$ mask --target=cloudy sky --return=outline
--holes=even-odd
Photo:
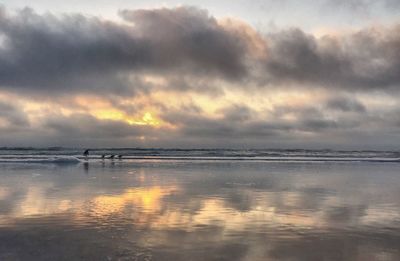
[[[279,148],[388,149],[398,149],[400,145],[400,21],[400,0],[371,1],[367,0],[274,1],[270,0],[242,1],[125,1],[98,1],[2,0],[0,10],[0,146],[182,147]]]

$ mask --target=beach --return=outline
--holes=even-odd
[[[400,260],[400,164],[395,162],[367,161],[304,161],[248,159],[237,160],[229,157],[201,159],[156,159],[90,160],[72,164],[41,162],[34,163],[11,160],[0,163],[0,260]]]
[[[400,261],[400,0],[243,1],[239,0],[201,1],[197,0],[137,1],[53,1],[1,0],[0,5],[0,261],[151,261]]]

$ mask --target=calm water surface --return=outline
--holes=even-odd
[[[44,164],[0,164],[0,260],[400,260],[400,163],[355,163],[245,162],[138,161],[134,162],[101,162],[63,166]]]

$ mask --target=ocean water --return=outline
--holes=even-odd
[[[248,161],[252,160],[261,161],[322,161],[327,162],[350,161],[354,162],[359,161],[371,161],[375,162],[379,161],[388,162],[400,162],[400,151],[347,151],[325,150],[309,150],[295,149],[291,150],[277,149],[270,149],[266,150],[258,149],[167,149],[154,148],[152,149],[134,148],[122,148],[116,149],[108,148],[91,149],[88,157],[92,162],[101,159],[101,155],[108,157],[111,155],[122,155],[124,160],[193,160],[228,160],[244,160]],[[84,149],[55,147],[49,148],[10,148],[4,147],[0,149],[0,163],[13,162],[18,162],[43,163],[55,160],[61,161],[73,158],[85,159],[82,154]]]
[[[0,153],[0,260],[400,260],[400,165],[398,152],[353,151],[259,150],[172,150],[151,149],[94,150],[86,162],[81,155],[81,150],[56,148],[46,149],[4,149]],[[103,154],[123,154],[122,160],[98,159]]]

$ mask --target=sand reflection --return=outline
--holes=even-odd
[[[158,254],[158,260],[175,260],[176,256],[182,254],[182,260],[194,253],[194,260],[209,257],[222,256],[227,260],[236,259],[247,260],[290,259],[297,256],[299,260],[341,260],[397,258],[400,215],[398,196],[400,180],[397,167],[391,169],[386,166],[371,165],[367,168],[385,168],[385,173],[378,177],[361,166],[336,166],[332,169],[322,165],[309,166],[295,165],[264,165],[260,163],[261,169],[249,164],[239,170],[236,165],[228,166],[210,165],[209,169],[204,169],[202,165],[158,166],[152,165],[141,167],[118,164],[110,168],[92,165],[89,176],[81,169],[58,169],[59,175],[54,174],[53,170],[41,171],[41,176],[32,176],[29,170],[21,170],[3,176],[4,185],[0,186],[0,230],[3,234],[3,242],[9,242],[9,238],[18,238],[18,231],[24,228],[33,243],[45,235],[69,242],[76,242],[67,237],[85,238],[87,245],[100,244],[98,235],[102,235],[101,244],[108,245],[107,251],[115,251],[117,258],[122,245],[127,258],[135,255],[132,246],[147,253]],[[13,248],[13,243],[3,243],[5,249]],[[276,173],[270,173],[264,169],[273,167]],[[18,255],[21,251],[16,247],[12,255]],[[97,249],[90,253],[89,259],[98,253]],[[305,172],[299,172],[298,166],[303,167]],[[81,247],[78,240],[75,247]],[[345,250],[343,244],[350,245]],[[338,252],[330,249],[343,249]],[[53,255],[58,253],[55,247]]]
[[[167,187],[153,186],[155,187],[131,188],[127,189],[124,193],[117,195],[103,195],[96,197],[92,200],[93,207],[92,211],[98,215],[109,215],[107,214],[122,212],[126,207],[130,206],[134,206],[138,208],[142,211],[148,213],[152,213],[160,211],[162,204],[162,198],[173,193],[176,193],[180,190],[176,187]]]

